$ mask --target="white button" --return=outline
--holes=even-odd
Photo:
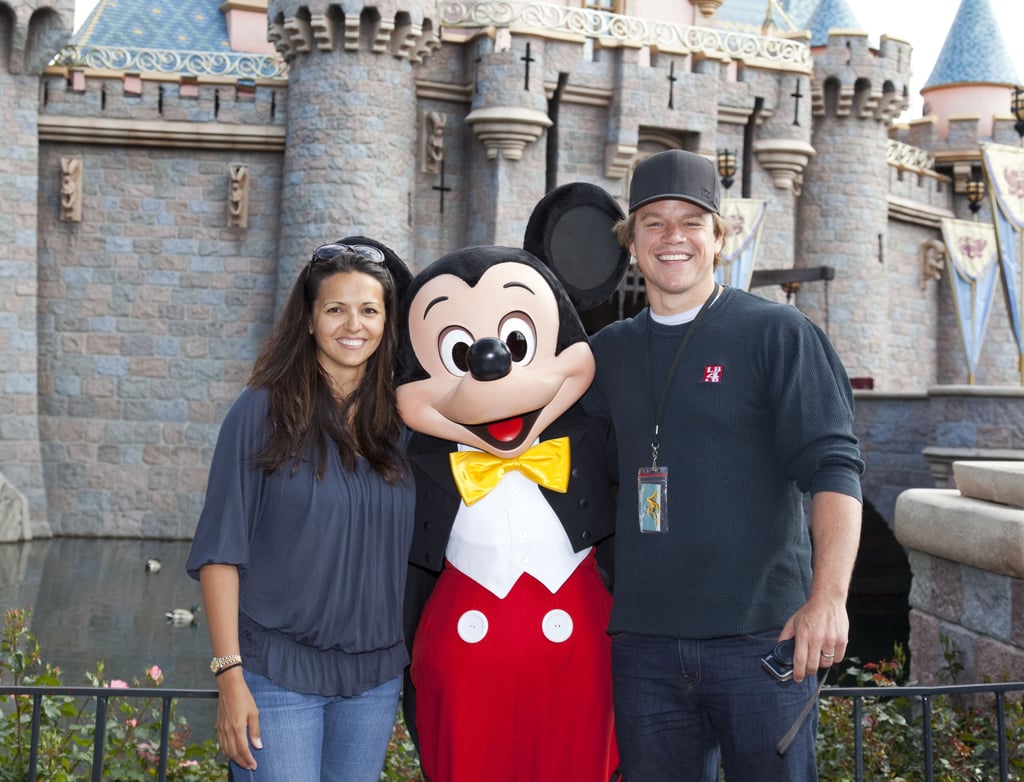
[[[461,615],[458,621],[457,628],[458,634],[462,640],[468,643],[476,643],[482,640],[485,636],[488,630],[488,622],[486,617],[482,612],[475,610],[470,610]]]
[[[546,614],[542,621],[542,631],[545,637],[550,641],[554,643],[560,643],[565,641],[571,636],[573,629],[573,622],[571,616],[565,611],[561,609],[553,609]]]
[[[524,554],[520,558],[520,563],[524,565],[528,564],[529,560],[529,556]]]

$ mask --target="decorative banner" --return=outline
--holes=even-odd
[[[955,306],[968,366],[968,383],[973,384],[982,345],[992,307],[992,301],[998,276],[998,245],[992,224],[946,218],[941,221]]]
[[[722,199],[720,206],[720,213],[729,226],[721,254],[722,261],[714,273],[718,283],[744,290],[748,290],[757,255],[757,251],[764,220],[767,202],[759,199]]]
[[[1005,145],[982,144],[983,160],[988,180],[992,211],[1004,283],[1003,287],[1012,330],[1018,347],[1021,382],[1024,386],[1024,333],[1022,329],[1021,306],[1024,295],[1024,283],[1021,272],[1021,265],[1024,260],[1024,149]]]

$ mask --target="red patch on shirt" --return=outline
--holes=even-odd
[[[716,383],[721,382],[723,373],[723,367],[720,365],[709,365],[705,367],[704,373],[703,382],[708,383]]]

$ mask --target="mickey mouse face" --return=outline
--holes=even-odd
[[[587,341],[577,341],[557,351],[560,322],[559,302],[548,280],[513,252],[505,260],[499,255],[474,284],[453,272],[432,277],[416,290],[408,308],[408,334],[415,357],[428,377],[401,384],[397,392],[400,412],[407,425],[423,433],[473,446],[502,457],[514,457],[527,449],[539,434],[583,395],[594,376],[594,360]]]

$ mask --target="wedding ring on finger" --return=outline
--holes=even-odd
[[[835,657],[835,653],[834,652],[830,653],[827,653],[823,651],[820,654],[822,658],[831,660]]]

